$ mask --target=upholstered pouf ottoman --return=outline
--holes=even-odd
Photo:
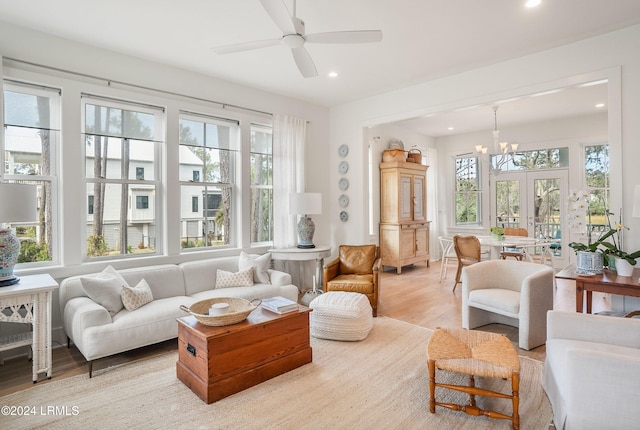
[[[313,310],[310,314],[310,334],[317,338],[346,341],[360,341],[367,337],[373,325],[372,309],[368,298],[363,294],[351,292],[327,292],[312,300],[309,306]]]

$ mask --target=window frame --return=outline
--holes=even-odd
[[[59,181],[60,171],[59,167],[60,149],[62,145],[62,89],[58,87],[35,84],[27,81],[4,78],[0,80],[0,120],[3,132],[0,138],[0,165],[4,168],[0,169],[0,182],[33,183],[41,184],[39,188],[47,182],[50,186],[50,222],[51,238],[49,260],[18,263],[15,270],[20,270],[59,265],[61,253],[59,204],[60,197],[59,190]],[[28,129],[45,130],[49,131],[49,158],[48,163],[50,171],[48,175],[18,174],[5,173],[9,162],[6,158],[7,138],[6,133],[9,127]],[[6,123],[5,91],[27,94],[34,96],[50,98],[49,127],[39,127],[11,124]],[[38,205],[38,216],[41,216],[41,201]],[[26,225],[37,225],[38,221]],[[38,198],[40,202],[41,196],[39,191]]]
[[[251,160],[254,154],[265,156],[269,159],[270,170],[271,174],[266,183],[260,184],[254,184],[252,179],[250,182],[249,188],[251,197],[253,198],[254,194],[263,190],[269,190],[270,194],[270,201],[269,226],[270,236],[269,240],[253,241],[253,235],[250,231],[250,242],[252,247],[257,246],[269,245],[273,244],[274,227],[273,194],[274,190],[273,183],[273,127],[270,125],[255,123],[251,122],[250,127],[251,139],[253,139],[253,132],[257,131],[271,135],[271,144],[270,153],[262,153],[254,152],[252,147],[249,151],[249,160]],[[250,208],[254,208],[254,202],[250,201]]]
[[[108,255],[88,256],[88,241],[91,224],[88,214],[84,214],[83,219],[84,232],[82,234],[82,259],[83,263],[106,260],[116,260],[164,255],[164,220],[162,216],[165,209],[162,196],[165,188],[163,172],[164,168],[165,137],[167,120],[165,111],[163,107],[142,102],[134,102],[130,100],[100,96],[82,92],[80,101],[81,119],[80,134],[83,168],[82,175],[85,199],[90,195],[88,191],[89,184],[127,185],[128,194],[127,199],[127,228],[135,223],[133,217],[135,210],[146,211],[153,209],[154,219],[154,224],[150,224],[155,234],[153,242],[149,239],[147,243],[154,242],[154,247],[152,251],[141,253],[123,253]],[[145,169],[145,179],[137,179],[137,166],[130,161],[128,178],[116,177],[88,177],[87,172],[87,145],[86,140],[88,136],[106,136],[110,138],[119,139],[121,145],[125,140],[136,142],[150,142],[153,146],[153,172],[152,179],[147,178],[147,172]],[[108,132],[104,134],[92,133],[86,133],[86,123],[87,105],[91,105],[147,114],[154,115],[153,134],[153,139],[143,139],[113,135]],[[150,199],[149,209],[137,209],[135,204],[132,200],[140,186],[147,186],[153,191],[154,197]],[[136,248],[135,244],[130,244],[131,248]]]
[[[483,192],[482,187],[481,159],[477,156],[467,154],[465,155],[456,155],[453,159],[453,180],[454,196],[452,204],[453,209],[452,214],[452,225],[457,228],[474,227],[482,227],[483,213],[482,196]],[[458,169],[458,162],[465,159],[470,160],[475,160],[475,190],[458,190],[458,182],[459,178]],[[458,222],[458,195],[471,195],[475,194],[476,206],[476,220],[473,222]],[[468,171],[469,167],[466,168]]]

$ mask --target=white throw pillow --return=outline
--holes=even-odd
[[[216,279],[216,288],[223,288],[243,286],[253,286],[253,268],[249,267],[236,273],[225,271],[217,268]]]
[[[153,297],[152,292],[146,280],[142,279],[134,288],[127,285],[124,286],[121,291],[121,297],[123,305],[128,311],[132,311],[144,305],[153,301]]]
[[[94,276],[82,277],[80,280],[85,293],[95,302],[106,308],[110,315],[113,316],[123,308],[123,304],[121,298],[121,291],[123,287],[128,285],[124,278],[111,266],[109,266],[100,273]]]
[[[262,255],[252,254],[248,254],[242,251],[239,258],[238,265],[241,271],[251,267],[254,269],[253,278],[255,283],[269,284],[270,282],[268,271],[271,263],[271,256],[269,253]]]

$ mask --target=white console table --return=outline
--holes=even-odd
[[[276,260],[295,261],[305,261],[316,260],[316,285],[313,286],[318,289],[322,289],[322,278],[323,260],[331,255],[331,246],[317,246],[314,248],[300,248],[294,247],[290,248],[272,249],[270,251],[272,258]]]
[[[51,344],[51,313],[52,291],[58,287],[58,283],[48,274],[22,276],[19,283],[10,286],[0,287],[0,322],[29,323],[33,324],[33,332],[10,336],[0,338],[0,351],[8,350],[22,346],[31,345],[33,357],[33,383],[37,382],[39,373],[46,372],[47,378],[51,378],[52,365]]]

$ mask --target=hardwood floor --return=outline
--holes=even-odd
[[[456,266],[450,265],[445,279],[440,283],[440,262],[433,262],[430,266],[418,265],[403,268],[401,275],[397,275],[395,269],[384,271],[381,276],[378,314],[428,328],[461,326],[461,285],[452,292]],[[0,367],[0,397],[33,386],[31,379],[31,363],[25,356],[6,360]],[[88,364],[74,345],[69,348],[54,344],[52,381],[76,375],[88,375]],[[94,364],[94,372],[112,366],[136,360],[141,360],[178,348],[176,339],[98,360]],[[554,308],[571,311],[575,310],[575,282],[558,280],[555,299]],[[493,323],[481,329],[505,334],[517,345],[518,333],[516,328]],[[546,347],[542,346],[530,351],[518,349],[518,354],[539,360],[544,360]],[[594,292],[594,312],[611,309],[606,299]],[[39,385],[50,382],[41,375]],[[427,345],[416,345],[421,348]]]

